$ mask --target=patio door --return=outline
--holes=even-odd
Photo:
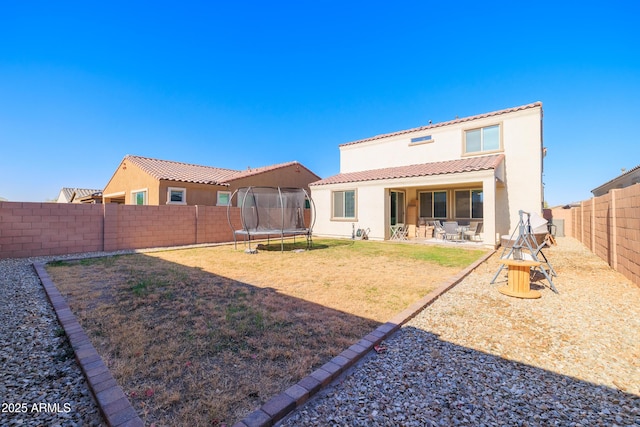
[[[393,189],[390,193],[390,225],[394,226],[393,225],[405,223],[405,193],[401,191],[393,191]]]

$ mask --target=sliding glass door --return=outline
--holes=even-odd
[[[390,191],[390,225],[394,226],[393,225],[405,223],[405,193],[401,191]]]

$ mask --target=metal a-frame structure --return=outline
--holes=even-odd
[[[510,258],[515,255],[520,255],[521,258],[525,258],[541,263],[538,267],[532,269],[537,270],[541,272],[547,280],[553,292],[558,293],[558,292],[552,280],[552,276],[557,278],[557,274],[541,249],[546,245],[545,240],[538,244],[531,222],[531,214],[520,209],[519,214],[519,221],[518,225],[512,234],[509,240],[514,243],[508,247],[505,246],[500,257],[501,259]],[[496,273],[491,282],[493,284],[502,270],[506,266],[502,264]]]

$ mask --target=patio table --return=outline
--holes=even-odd
[[[465,232],[469,230],[469,226],[467,225],[461,225],[463,226],[459,226],[457,230],[459,232],[460,236],[460,240],[465,240]]]

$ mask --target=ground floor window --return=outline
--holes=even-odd
[[[483,191],[478,189],[473,190],[455,190],[455,217],[458,219],[464,219],[468,218],[473,219],[483,219]]]
[[[219,206],[228,206],[230,202],[231,192],[227,191],[218,191],[217,194],[217,201],[216,205]],[[238,199],[240,202],[239,198]]]
[[[425,218],[438,218],[447,219],[447,191],[424,191],[419,193],[419,216]]]
[[[132,191],[132,204],[139,205],[146,205],[147,203],[147,191],[145,190],[135,190],[137,191]]]
[[[355,202],[356,194],[355,190],[346,190],[344,191],[336,191],[332,192],[332,201],[333,205],[332,210],[332,217],[338,219],[355,219],[356,215]]]
[[[169,187],[167,191],[168,191],[167,198],[167,204],[186,204],[186,189],[184,188]]]

